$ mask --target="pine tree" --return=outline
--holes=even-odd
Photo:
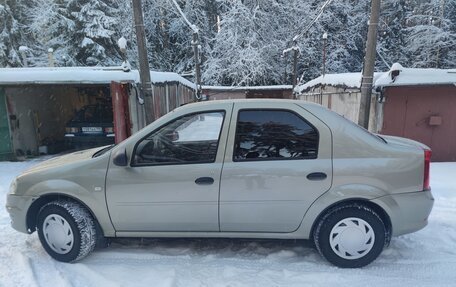
[[[203,83],[218,85],[254,85],[291,83],[292,64],[291,53],[282,56],[282,51],[292,46],[293,36],[300,34],[317,13],[324,2],[317,0],[176,0],[189,20],[199,28]],[[47,66],[47,50],[53,48],[56,66],[75,65],[119,65],[122,58],[116,42],[123,35],[128,41],[128,58],[134,67],[137,62],[136,38],[130,1],[116,0],[0,0],[0,66],[22,66],[19,46],[28,46],[27,58],[30,66]],[[456,55],[456,0],[383,0],[379,30],[376,70],[386,70],[389,63],[399,62],[408,67],[427,67],[454,68]],[[301,54],[298,63],[298,72],[305,81],[321,74],[323,42],[321,38],[324,32],[328,33],[326,52],[326,72],[331,73],[360,71],[362,67],[370,6],[369,1],[339,0],[331,3],[316,23],[298,39]],[[144,0],[143,5],[149,58],[152,69],[182,73],[194,71],[194,55],[192,47],[192,31],[182,19],[169,0]]]
[[[78,45],[78,51],[76,55],[77,60],[82,64],[91,66],[96,65],[113,65],[120,62],[120,60],[115,61],[114,58],[121,59],[117,49],[115,28],[118,21],[118,7],[116,2],[107,0],[86,0],[84,1],[73,1],[69,6],[72,11],[71,15],[75,18],[76,26],[74,38]]]
[[[53,49],[55,62],[56,66],[70,66],[77,65],[78,61],[76,57],[76,50],[73,36],[76,30],[76,23],[72,16],[68,8],[70,3],[68,0],[34,0],[31,5],[27,8],[27,12],[30,23],[28,28],[36,41],[38,42],[39,52],[44,66],[47,62],[47,53],[48,49]]]
[[[115,0],[118,6],[117,20],[114,29],[118,37],[124,37],[127,41],[127,50],[126,55],[128,60],[132,66],[137,66],[137,61],[138,56],[137,52],[136,37],[134,23],[133,18],[132,3],[131,1]],[[116,56],[114,60],[115,64],[118,65]]]
[[[27,46],[30,44],[26,36],[25,29],[25,25],[18,20],[23,14],[23,10],[24,6],[22,1],[10,1],[4,0],[0,2],[0,66],[5,67],[11,66],[12,67],[22,66],[23,63],[19,51],[19,46]],[[32,51],[30,49],[27,53],[27,57],[31,56],[33,57]],[[29,64],[33,64],[33,60],[32,62]]]
[[[384,57],[385,60],[389,66],[397,62],[406,65],[408,61],[407,55],[405,34],[403,32],[407,24],[407,19],[413,11],[413,6],[408,4],[406,0],[387,0],[382,2],[381,11],[381,15],[378,34],[377,51],[379,51],[380,56]],[[377,61],[377,67],[382,71],[388,70],[389,68],[385,63]]]
[[[319,19],[299,41],[299,45],[301,48],[303,61],[300,61],[299,71],[302,71],[302,80],[306,81],[312,78],[316,77],[322,73],[323,59],[322,60],[324,42],[321,36],[326,32],[328,36],[326,47],[326,73],[335,73],[359,71],[362,69],[364,53],[364,45],[367,32],[367,24],[369,12],[369,3],[362,1],[343,0],[341,1],[334,1],[327,7]],[[308,12],[307,17],[301,16],[302,19],[306,19],[304,27],[307,27],[309,22],[313,19],[320,10],[321,5],[321,1],[311,1],[311,11]]]
[[[454,15],[449,14],[447,9],[451,9],[454,5],[454,1],[431,0],[426,2],[416,1],[414,5],[414,9],[412,14],[407,20],[407,27],[405,30],[407,51],[409,59],[409,67],[435,67],[437,68],[454,66],[455,55],[454,48],[456,45],[456,34],[454,30],[452,32],[452,26],[454,27],[450,17],[454,17]]]

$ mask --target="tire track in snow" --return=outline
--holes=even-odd
[[[31,287],[35,287],[40,285],[36,282],[36,278],[31,266],[30,259],[26,256],[19,252],[15,252],[9,257],[10,264],[2,266],[0,270],[0,286],[12,286]],[[0,257],[0,261],[4,261],[5,252],[1,252]]]

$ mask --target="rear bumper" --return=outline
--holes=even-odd
[[[25,233],[30,233],[27,228],[26,218],[27,212],[29,208],[32,203],[37,197],[23,196],[19,196],[11,194],[7,194],[6,209],[10,216],[11,220],[11,226],[16,230]]]
[[[390,217],[392,226],[392,235],[395,236],[414,232],[423,228],[427,225],[429,216],[431,212],[434,203],[434,199],[430,190],[424,191],[396,194],[381,197],[371,200],[371,201],[379,205],[387,212]]]

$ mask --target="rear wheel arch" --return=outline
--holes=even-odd
[[[388,246],[390,242],[392,234],[392,225],[390,217],[386,211],[380,206],[368,200],[360,198],[355,198],[351,199],[348,199],[336,202],[332,204],[326,208],[317,216],[312,225],[311,232],[310,230],[309,238],[313,238],[317,227],[320,221],[325,215],[329,213],[333,210],[342,207],[342,206],[355,204],[363,206],[370,208],[378,214],[382,220],[385,225],[386,232],[385,237],[385,246]]]

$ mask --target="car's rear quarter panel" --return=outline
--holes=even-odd
[[[409,146],[386,143],[382,140],[351,124],[347,124],[346,120],[336,114],[327,112],[324,108],[311,105],[303,105],[301,106],[329,125],[333,138],[333,183],[330,190],[317,199],[305,215],[299,231],[309,236],[313,224],[320,214],[329,206],[348,200],[371,200],[397,194],[421,192],[423,188],[424,166],[424,152],[422,148],[415,146]],[[400,216],[400,211],[393,211],[398,203],[392,197],[392,201],[382,203],[381,206],[394,222]],[[414,208],[408,205],[403,208]]]

